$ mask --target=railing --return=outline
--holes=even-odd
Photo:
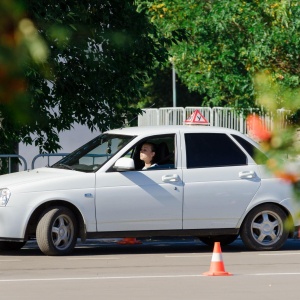
[[[11,173],[11,158],[17,158],[22,160],[24,164],[24,171],[27,170],[27,163],[25,159],[25,158],[20,155],[14,154],[2,154],[1,153],[0,158],[8,158],[8,172]]]
[[[138,126],[161,125],[183,125],[185,120],[197,109],[208,121],[210,126],[224,127],[237,130],[247,135],[247,129],[245,117],[248,113],[254,113],[260,116],[264,122],[266,127],[271,130],[273,127],[273,120],[274,116],[270,113],[264,112],[257,109],[249,109],[241,111],[238,111],[233,108],[221,107],[216,107],[212,108],[208,107],[188,107],[184,108],[180,107],[172,108],[174,107],[169,107],[165,108],[159,108],[143,109],[143,114],[138,116]],[[287,122],[287,116],[289,115],[290,111],[283,109],[279,109],[277,112],[277,117],[279,117],[281,126],[286,126]]]
[[[13,158],[17,158],[23,161],[23,167],[24,171],[28,170],[28,165],[26,160],[23,156],[15,154],[2,154],[1,153],[0,158],[8,158],[8,173],[10,173],[12,172],[11,163],[11,159]],[[48,163],[47,165],[50,165],[50,157],[63,157],[69,154],[70,153],[43,153],[45,154],[40,154],[35,156],[32,161],[31,164],[31,169],[33,169],[36,167],[34,166],[36,161],[39,157],[47,157]],[[22,165],[20,162],[18,165]]]
[[[45,153],[37,155],[33,158],[31,165],[31,169],[32,169],[36,168],[34,166],[36,160],[40,157],[47,157],[47,166],[51,165],[50,164],[50,157],[64,157],[68,155],[70,153]]]
[[[187,120],[192,113],[197,109],[208,121],[210,126],[216,126],[229,128],[237,130],[247,135],[247,127],[245,117],[248,114],[244,111],[238,112],[234,108],[218,107],[211,108],[209,107],[185,107],[187,108],[179,107],[174,108],[172,107],[167,108],[155,108],[143,109],[143,114],[138,116],[138,126],[159,125],[183,125],[185,120]],[[256,109],[250,109],[246,112],[258,114],[264,122],[267,129],[272,130],[273,128],[273,121],[274,117],[271,113],[267,113]],[[50,165],[50,157],[63,157],[69,154],[67,153],[43,153],[35,156],[31,163],[31,168],[34,169],[36,160],[41,157],[47,157],[48,165]],[[18,158],[24,162],[24,170],[27,170],[27,162],[23,156],[15,154],[1,154],[0,158],[8,158],[8,172],[11,173],[11,158]],[[279,109],[276,113],[279,118],[281,126],[285,127],[287,123],[287,117],[290,112],[284,109]]]
[[[31,165],[31,169],[34,169],[36,160],[41,157],[44,158],[46,157],[47,159],[47,166],[50,166],[50,157],[64,157],[68,155],[70,153],[42,153],[44,154],[39,154],[35,156],[32,160]],[[27,165],[28,165],[25,158],[20,155],[12,154],[2,154],[4,155],[0,155],[0,158],[7,158],[9,159],[8,166],[9,164],[8,173],[11,173],[11,158],[20,158],[24,163],[24,171],[28,170],[27,169]],[[96,154],[88,154],[84,156],[92,159],[94,165],[96,163],[95,160],[95,159],[105,157],[112,156],[109,154],[102,155]]]

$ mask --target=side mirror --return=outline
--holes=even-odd
[[[118,171],[125,171],[134,170],[135,168],[134,160],[131,158],[123,157],[119,159],[115,162],[115,163],[113,167],[115,169]]]

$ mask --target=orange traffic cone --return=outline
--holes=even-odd
[[[221,249],[220,242],[215,242],[214,245],[213,253],[211,262],[210,269],[208,272],[203,273],[203,275],[208,276],[231,276],[232,274],[228,272],[225,271],[224,264],[223,262]]]
[[[136,238],[123,238],[122,240],[117,243],[123,245],[124,245],[128,244],[126,245],[131,244],[129,245],[137,244],[141,244],[142,242],[137,240]]]

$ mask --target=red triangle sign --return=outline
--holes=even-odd
[[[201,114],[199,110],[195,110],[191,115],[185,122],[185,124],[196,124],[205,125],[209,125],[209,123],[207,119]]]

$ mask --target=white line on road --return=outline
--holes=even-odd
[[[87,257],[75,257],[73,258],[67,258],[67,260],[118,260],[121,258],[115,257],[89,257],[91,258]]]
[[[191,258],[206,257],[210,257],[213,255],[209,254],[211,255],[165,255],[166,258]]]
[[[198,275],[163,275],[143,276],[122,276],[102,277],[84,277],[64,278],[42,278],[22,279],[0,279],[0,283],[3,282],[18,282],[37,281],[66,281],[71,280],[69,281],[76,280],[99,280],[126,279],[137,279],[166,278],[173,278],[194,277],[200,277],[205,275],[201,275],[197,274]]]
[[[263,254],[259,254],[257,255],[264,256],[281,256],[296,255],[300,255],[300,253],[261,253]]]
[[[0,260],[0,262],[19,262],[22,260],[16,259],[9,259],[5,260]]]
[[[288,275],[300,275],[300,273],[298,272],[296,273],[262,273],[252,274],[248,274],[246,275],[253,276],[280,276],[285,275],[283,276]]]
[[[0,279],[0,283],[9,282],[25,282],[52,281],[66,281],[89,280],[120,280],[143,279],[151,279],[174,278],[184,278],[207,277],[211,277],[199,274],[195,274],[193,275],[164,275],[142,276],[122,276],[100,277],[75,277],[71,278],[67,277],[63,278],[60,277],[56,278],[45,278],[11,279]],[[246,274],[238,274],[238,276],[279,276],[296,275],[300,275],[300,272],[296,273],[268,273]],[[224,276],[227,278],[232,278],[235,276]]]

